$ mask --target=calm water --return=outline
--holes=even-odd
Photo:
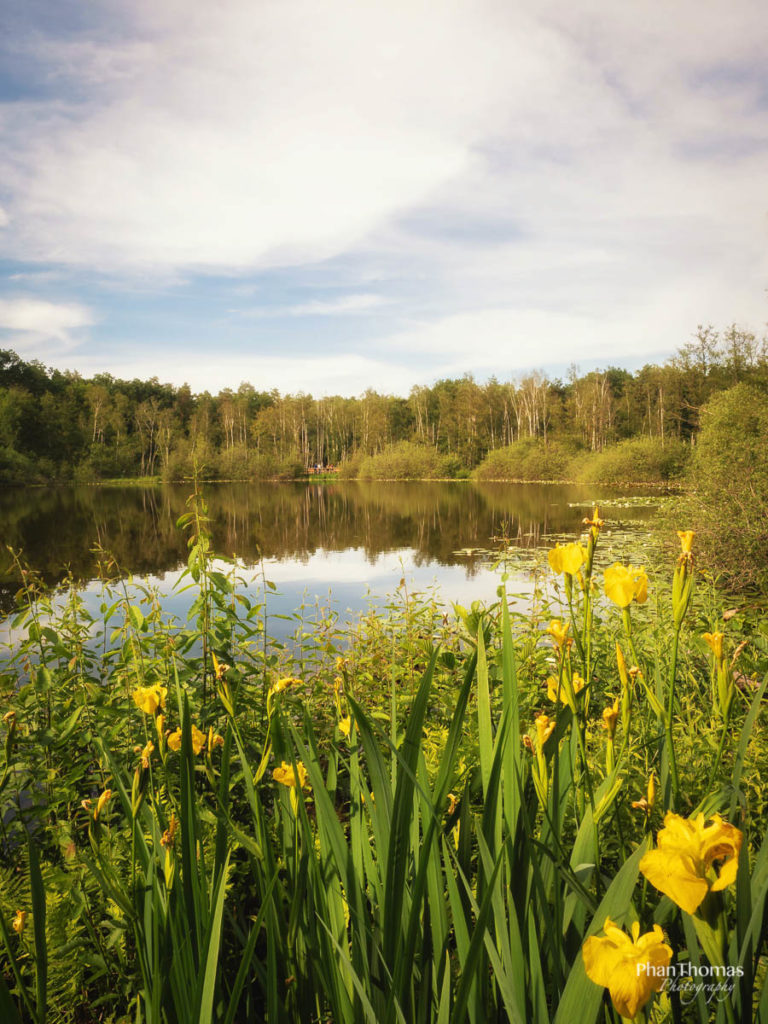
[[[340,482],[316,484],[220,484],[205,486],[216,552],[241,559],[245,567],[258,567],[262,558],[266,577],[277,585],[277,596],[271,599],[273,612],[292,612],[300,603],[327,602],[330,590],[336,611],[362,608],[372,594],[377,600],[394,591],[402,577],[417,588],[438,584],[442,598],[467,603],[476,598],[493,599],[499,579],[489,568],[487,554],[469,549],[496,549],[504,536],[513,549],[532,549],[550,543],[551,536],[577,534],[588,502],[620,498],[621,492],[605,487],[455,483],[374,483]],[[186,537],[174,525],[186,508],[187,486],[154,488],[80,487],[5,489],[0,495],[0,613],[9,611],[18,583],[5,556],[5,544],[23,552],[23,559],[51,584],[60,582],[68,570],[85,585],[94,579],[95,560],[91,550],[97,543],[111,552],[124,572],[152,578],[168,593],[186,564]],[[605,518],[620,543],[623,518],[648,519],[653,511],[650,505],[608,510]],[[185,597],[169,597],[170,610],[183,614]],[[525,590],[526,574],[521,568],[516,575],[520,587]]]

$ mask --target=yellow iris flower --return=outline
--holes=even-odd
[[[647,786],[646,796],[637,801],[632,801],[631,805],[632,809],[642,809],[649,817],[655,804],[656,792],[655,774],[651,773]]]
[[[681,552],[683,556],[689,556],[692,552],[692,545],[695,534],[695,532],[691,530],[685,531],[677,531],[677,535],[681,543]]]
[[[211,652],[213,666],[215,679],[220,682],[223,679],[230,667],[228,664],[219,662],[215,652]]]
[[[96,809],[94,813],[94,820],[98,820],[99,816],[106,805],[111,798],[113,792],[109,789],[105,789],[99,797],[97,803]]]
[[[206,736],[192,723],[191,730],[192,749],[196,756],[203,750],[206,745]],[[182,742],[182,732],[181,728],[177,728],[174,732],[170,733],[167,740],[168,746],[172,751],[177,752],[180,750]]]
[[[614,736],[620,708],[618,698],[616,698],[613,703],[602,710],[603,727],[609,734],[611,738]]]
[[[29,912],[22,910],[17,910],[13,919],[12,926],[13,930],[19,935],[22,935],[26,925],[26,920]]]
[[[208,731],[207,744],[208,752],[212,753],[217,746],[223,746],[225,740],[219,734],[215,733],[213,727],[211,726]]]
[[[571,641],[568,635],[570,627],[570,623],[562,624],[560,620],[551,620],[546,632],[553,637],[558,648],[562,648],[566,642],[570,645]]]
[[[552,571],[558,574],[566,573],[572,575],[577,573],[586,560],[586,550],[578,543],[570,543],[562,547],[558,544],[548,552],[548,561]]]
[[[590,527],[593,533],[593,536],[596,536],[599,530],[604,524],[604,520],[599,517],[599,507],[595,505],[592,519],[585,517],[582,522],[582,525]]]
[[[632,1019],[649,1000],[654,992],[662,991],[666,980],[666,972],[672,958],[672,949],[665,943],[662,929],[655,924],[653,930],[641,936],[639,922],[632,923],[631,936],[616,926],[610,918],[606,918],[603,929],[604,936],[589,936],[582,947],[582,956],[587,976],[596,984],[608,988],[614,1006],[622,1017]]]
[[[536,717],[535,722],[537,732],[538,748],[540,751],[546,742],[555,730],[555,722],[550,720],[546,714],[540,714]]]
[[[284,677],[279,679],[271,686],[268,694],[270,697],[280,693],[291,686],[301,684],[303,680],[293,677]]]
[[[153,714],[160,708],[165,708],[165,704],[167,692],[167,688],[156,684],[148,687],[140,687],[133,691],[131,695],[137,707],[145,713],[149,715]]]
[[[569,697],[569,689],[567,680],[563,680],[562,684],[559,684],[558,679],[554,676],[550,676],[547,680],[547,693],[548,697],[551,701],[556,703],[558,698],[562,704],[570,707],[575,711]],[[584,679],[575,671],[572,677],[571,684],[574,696],[578,694],[586,685]]]
[[[295,771],[293,765],[283,760],[280,767],[273,770],[273,779],[277,782],[287,787],[297,787],[306,788],[307,784],[308,776],[307,770],[301,761],[297,761]]]
[[[704,633],[703,638],[712,651],[717,662],[720,663],[723,661],[723,644],[724,634],[721,632]]]
[[[643,603],[647,600],[648,592],[648,579],[643,567],[625,566],[619,562],[606,569],[604,575],[605,591],[610,600],[622,608],[627,608],[634,599],[639,603]]]
[[[343,736],[348,738],[350,733],[351,725],[351,718],[349,715],[339,720],[338,725],[339,730]]]
[[[704,813],[688,819],[667,811],[663,826],[658,835],[656,849],[647,852],[639,863],[640,871],[653,885],[689,914],[694,914],[709,892],[723,890],[736,880],[740,850],[743,837],[741,831],[714,814],[711,825],[705,825]],[[715,863],[720,863],[719,875],[715,870]]]

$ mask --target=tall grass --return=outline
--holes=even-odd
[[[108,564],[101,639],[75,591],[57,615],[32,574],[26,572],[15,627],[22,631],[7,682],[4,754],[0,778],[3,819],[0,1006],[4,1020],[63,1021],[232,1022],[557,1022],[619,1020],[607,990],[588,978],[580,950],[607,922],[661,924],[676,959],[737,965],[744,971],[718,1005],[671,991],[652,996],[653,1019],[768,1021],[765,936],[768,907],[768,850],[764,819],[765,709],[765,636],[755,628],[733,666],[711,654],[698,635],[719,611],[706,590],[694,602],[692,560],[677,561],[673,594],[663,576],[651,582],[651,601],[636,587],[623,611],[604,595],[597,524],[552,592],[560,619],[545,629],[553,604],[516,617],[505,594],[493,608],[460,609],[455,624],[401,589],[402,607],[370,618],[348,651],[328,624],[293,654],[268,642],[263,604],[241,593],[236,565],[223,572],[209,546],[205,508],[196,496],[181,524],[190,534],[189,563],[181,585],[195,595],[190,625],[172,630],[150,591],[137,603]],[[720,813],[744,832],[736,881],[708,905],[708,919],[680,908],[643,879],[639,866],[668,810],[683,815]],[[658,781],[657,801],[635,808],[652,772]]]

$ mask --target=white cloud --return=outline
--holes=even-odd
[[[355,243],[385,218],[427,196],[435,186],[463,172],[473,143],[481,138],[505,89],[519,81],[528,62],[522,48],[513,62],[484,6],[465,0],[441,13],[425,1],[317,5],[308,0],[259,4],[234,0],[219,5],[135,5],[135,34],[146,41],[96,48],[79,44],[47,45],[46,60],[93,88],[90,101],[74,106],[27,104],[7,116],[6,138],[14,156],[3,161],[3,176],[12,191],[13,229],[8,244],[27,258],[112,266],[232,268],[326,257]]]
[[[407,394],[411,386],[420,378],[409,363],[374,358],[354,353],[345,353],[300,357],[247,354],[235,355],[224,352],[214,357],[210,352],[185,351],[183,358],[168,352],[164,345],[159,344],[148,351],[119,354],[108,358],[78,352],[59,362],[87,377],[106,371],[119,378],[146,379],[156,376],[159,380],[177,385],[187,382],[194,392],[208,391],[214,394],[225,388],[236,389],[242,381],[250,382],[257,390],[277,389],[282,393],[310,392],[316,397],[332,395],[358,395],[372,387],[381,392]]]
[[[347,295],[328,300],[317,300],[289,306],[269,306],[232,311],[244,316],[260,318],[304,316],[331,316],[362,313],[384,305],[388,302],[383,296],[369,293]]]
[[[18,297],[9,299],[0,299],[0,330],[4,344],[8,344],[20,354],[28,357],[46,354],[58,355],[69,351],[76,347],[82,339],[81,331],[95,322],[91,311],[82,305],[56,303],[29,297]]]
[[[630,4],[471,0],[439,5],[423,0],[326,0],[225,0],[216,6],[196,0],[111,0],[119,27],[110,43],[103,34],[28,40],[29,53],[61,87],[59,98],[0,106],[0,177],[8,222],[0,234],[0,255],[113,275],[112,280],[179,281],[194,272],[242,274],[277,266],[294,266],[294,286],[321,260],[342,297],[238,311],[244,316],[339,317],[379,307],[383,333],[366,368],[392,382],[406,365],[408,382],[424,378],[429,356],[437,374],[465,365],[499,371],[524,356],[528,367],[569,358],[612,358],[675,349],[700,321],[746,320],[756,327],[765,319],[766,239],[765,157],[768,139],[763,66],[768,27],[762,0]],[[301,370],[280,359],[271,364],[280,380],[297,382]],[[414,325],[404,332],[394,319],[410,306]],[[228,385],[241,378],[234,356],[226,367]],[[398,363],[387,370],[390,339]]]

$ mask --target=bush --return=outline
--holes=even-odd
[[[638,438],[621,442],[600,452],[586,453],[576,459],[571,466],[572,480],[591,483],[663,483],[682,478],[692,449],[684,442],[674,439]]]
[[[9,446],[0,446],[0,482],[11,484],[20,484],[41,482],[44,478],[44,474],[32,459]]]
[[[303,462],[294,453],[281,461],[270,455],[258,454],[239,445],[218,453],[209,445],[198,445],[193,449],[183,441],[171,454],[169,461],[163,470],[163,479],[170,482],[194,479],[196,466],[198,478],[206,480],[236,480],[240,481],[270,479],[292,480],[304,475]]]
[[[366,457],[361,451],[356,451],[349,457],[344,459],[338,466],[338,479],[357,479],[360,468]]]
[[[363,458],[357,476],[362,479],[433,479],[453,475],[457,467],[456,460],[449,456],[442,456],[433,448],[407,441],[403,441],[386,447],[383,451],[375,455]]]
[[[569,478],[569,466],[572,456],[572,448],[559,442],[547,442],[537,439],[527,439],[516,442],[509,446],[490,451],[483,462],[475,469],[474,477],[480,480],[521,480],[525,481],[544,480],[565,480]]]
[[[678,503],[676,518],[687,517],[687,523],[697,531],[697,545],[704,550],[708,563],[725,574],[731,584],[741,586],[765,586],[768,582],[768,414],[768,395],[751,386],[741,383],[711,399],[702,412],[702,425],[688,475],[693,490]]]

